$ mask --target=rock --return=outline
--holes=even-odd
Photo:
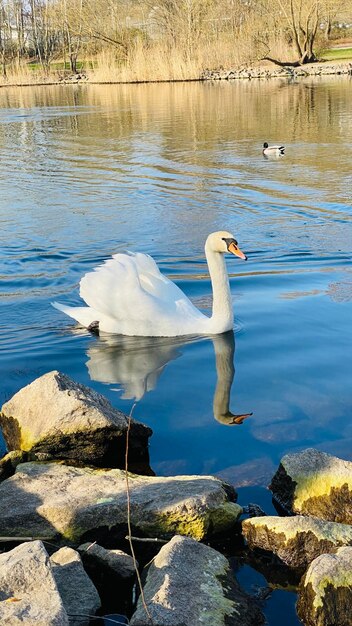
[[[86,571],[98,590],[105,612],[114,613],[131,613],[130,599],[132,598],[132,590],[135,579],[136,573],[132,557],[121,550],[111,549],[106,549],[96,543],[86,543],[79,546],[78,551],[80,554]]]
[[[281,561],[290,567],[304,569],[319,555],[335,551],[338,547],[352,545],[352,526],[320,520],[316,518],[303,516],[285,517],[266,516],[247,519],[242,522],[242,531],[251,549],[259,549],[271,552],[277,556]]]
[[[0,555],[0,622],[2,626],[16,626],[24,623],[28,626],[69,626],[69,620],[58,591],[57,586],[51,568],[48,555],[43,545],[39,540],[22,544],[9,552]]]
[[[325,554],[318,557],[312,562],[300,584],[297,606],[297,613],[306,626],[350,626],[352,622],[351,610],[352,602],[352,547],[344,547],[338,549],[335,554]]]
[[[27,453],[20,450],[14,450],[5,455],[0,461],[0,482],[13,475],[18,464],[25,462],[27,459]]]
[[[264,622],[264,618],[254,601],[242,591],[231,572],[229,562],[223,555],[212,548],[185,537],[175,536],[169,543],[163,546],[148,568],[143,590],[147,607],[155,626],[226,626],[258,626]],[[148,622],[141,598],[139,598],[137,608],[130,621],[130,626],[145,626]]]
[[[329,75],[333,74],[338,75],[343,74],[345,75],[352,74],[351,63],[334,64],[330,65],[323,63],[320,64],[314,63],[307,65],[294,67],[288,66],[284,66],[279,69],[275,66],[267,67],[251,67],[231,69],[204,70],[200,76],[200,80],[214,80],[225,79],[229,80],[245,78],[247,79],[256,78],[288,78],[303,77],[321,75]]]
[[[45,461],[50,458],[67,460],[104,467],[124,467],[125,460],[126,435],[128,423],[127,416],[112,407],[106,398],[86,386],[76,383],[67,376],[57,371],[52,371],[40,377],[14,395],[2,408],[0,423],[9,450],[19,449],[35,455],[44,454]],[[129,453],[130,469],[144,473],[150,473],[147,444],[148,438],[152,433],[151,429],[141,423],[132,420],[129,438]]]
[[[18,466],[15,474],[0,485],[0,535],[13,536],[37,536],[54,537],[58,534],[67,540],[75,542],[97,539],[97,529],[108,536],[112,529],[126,530],[127,514],[126,481],[125,472],[117,469],[106,470],[68,466],[56,463],[27,463]],[[234,525],[242,511],[241,506],[229,501],[229,486],[212,476],[148,477],[129,474],[129,486],[131,505],[131,524],[146,536],[171,538],[175,533],[188,535],[200,540],[209,535],[227,530]]]
[[[121,550],[113,549],[106,549],[98,544],[96,543],[86,543],[79,546],[78,549],[85,566],[91,564],[106,570],[110,576],[113,575],[121,579],[130,579],[135,577],[135,569],[132,557]]]
[[[53,574],[64,606],[67,613],[70,617],[75,615],[74,623],[78,626],[89,626],[90,622],[89,615],[95,615],[101,604],[99,595],[94,585],[84,570],[80,556],[76,551],[68,547],[63,547],[52,555],[50,559]]]
[[[301,452],[284,456],[275,475],[269,487],[273,493],[274,497],[286,510],[305,515],[312,515],[324,519],[348,524],[352,524],[352,462],[345,461],[314,449],[307,449]]]

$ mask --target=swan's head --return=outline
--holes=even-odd
[[[237,241],[231,233],[227,231],[219,231],[210,234],[206,241],[206,248],[210,248],[212,251],[220,253],[230,253],[235,255],[244,260],[248,260],[247,259],[246,255],[239,249]]]

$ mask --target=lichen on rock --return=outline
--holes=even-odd
[[[0,511],[0,533],[7,535],[52,537],[59,535],[68,541],[76,542],[96,536],[101,528],[108,534],[113,529],[125,529],[127,521],[126,475],[123,470],[115,469],[108,470],[67,466],[60,463],[26,463],[18,466],[15,475],[0,484],[0,497],[2,504]],[[218,531],[232,528],[242,508],[230,502],[224,482],[212,476],[147,477],[129,474],[130,507],[131,525],[147,536],[169,538],[175,534],[187,534],[199,540]]]
[[[295,454],[289,454],[283,457],[276,473],[273,478],[269,487],[272,491],[275,499],[286,509],[295,513],[307,515],[313,515],[323,519],[343,523],[352,524],[352,463],[314,449],[307,449]]]
[[[341,547],[333,554],[325,554],[318,557],[312,562],[300,583],[297,607],[297,613],[306,626],[349,626],[351,623],[352,590],[352,547]]]
[[[255,601],[242,591],[231,572],[229,562],[222,554],[207,546],[185,537],[176,536],[163,547],[148,567],[145,573],[144,596],[148,610],[155,624],[166,626],[193,626],[197,625],[208,626],[259,626],[265,620]],[[143,603],[139,598],[136,611],[130,621],[131,626],[145,626],[146,619]]]
[[[305,569],[319,554],[334,552],[339,546],[352,546],[352,526],[318,519],[310,516],[277,517],[273,516],[265,516],[248,519],[242,522],[242,530],[250,548],[271,552],[289,567],[301,569]]]
[[[103,467],[124,467],[125,461],[126,436],[129,418],[113,407],[105,397],[91,389],[74,381],[64,374],[57,371],[52,371],[42,376],[20,390],[7,402],[3,405],[0,415],[0,424],[9,450],[18,449],[30,453],[32,458],[58,459]],[[148,439],[153,432],[145,424],[130,419],[129,448],[130,469],[143,473],[150,473],[148,447]]]

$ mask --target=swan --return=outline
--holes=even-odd
[[[56,302],[52,305],[89,329],[99,324],[99,331],[132,336],[163,336],[168,337],[195,334],[220,334],[233,328],[233,313],[229,283],[224,254],[231,253],[246,261],[246,255],[239,249],[237,241],[229,231],[219,231],[209,234],[205,244],[205,252],[213,290],[213,303],[212,316],[208,317],[198,310],[176,284],[161,274],[154,260],[148,255],[141,253],[118,253],[91,272],[84,275],[80,282],[80,295],[88,306],[84,307],[71,307]]]
[[[277,145],[273,146],[269,146],[267,142],[266,141],[263,145],[263,151],[262,151],[264,156],[280,156],[284,155],[285,147],[286,146],[279,146]]]

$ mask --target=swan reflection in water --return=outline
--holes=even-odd
[[[168,363],[182,355],[182,346],[205,339],[198,337],[163,337],[131,337],[119,335],[100,335],[87,351],[88,360],[86,364],[88,369],[90,378],[98,382],[121,385],[124,391],[121,398],[128,399],[140,400],[146,392],[155,389],[161,374]],[[235,372],[234,365],[235,342],[233,330],[223,334],[211,336],[215,352],[217,379],[213,402],[213,412],[216,420],[227,425],[239,425],[253,413],[233,414],[229,408],[231,388]]]

